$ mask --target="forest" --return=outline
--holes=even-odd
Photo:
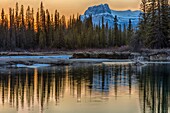
[[[132,39],[131,43],[135,49],[142,47],[156,49],[169,48],[170,46],[170,9],[169,0],[141,0],[141,9],[143,13],[141,14],[140,21],[138,28],[138,29],[134,34],[132,37]]]
[[[53,15],[49,10],[44,8],[42,1],[40,7],[35,11],[29,5],[26,9],[22,4],[19,8],[19,4],[17,2],[15,8],[9,8],[9,12],[6,12],[2,7],[0,22],[0,50],[15,50],[19,49],[24,50],[49,49],[75,49],[98,48],[105,48],[114,47],[129,46],[135,49],[146,48],[157,49],[166,48],[170,48],[170,8],[168,0],[141,0],[141,8],[142,12],[140,16],[140,22],[137,29],[134,29],[130,19],[128,26],[118,24],[118,19],[116,15],[114,18],[114,26],[111,28],[108,27],[108,23],[104,24],[104,16],[98,26],[93,25],[91,16],[83,21],[81,21],[81,15],[72,15],[68,20],[64,15],[60,15],[60,14],[56,9]]]

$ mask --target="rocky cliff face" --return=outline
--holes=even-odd
[[[110,9],[108,4],[103,4],[99,5],[90,7],[85,11],[84,15],[81,15],[81,20],[83,21],[90,16],[92,16],[92,20],[94,25],[98,25],[100,24],[101,26],[102,20],[102,16],[104,19],[104,24],[108,23],[108,26],[111,28],[113,28],[114,24],[114,18],[117,14],[118,20],[119,25],[123,26],[126,25],[127,27],[129,20],[130,19],[131,19],[133,27],[136,28],[139,22],[139,16],[141,12],[142,11],[136,10],[137,11],[126,10],[122,11],[112,10]]]
[[[85,12],[84,15],[93,15],[102,14],[106,13],[111,14],[111,10],[108,5],[109,4],[101,4],[101,5],[89,7]]]

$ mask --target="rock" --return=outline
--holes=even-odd
[[[105,53],[100,52],[96,53],[98,52],[95,53],[91,52],[84,52],[86,53],[81,52],[79,53],[74,53],[72,58],[95,58],[110,59],[127,59],[131,56],[130,53],[131,52],[103,52]]]
[[[137,66],[141,66],[145,64],[140,62],[139,62],[135,62],[134,65]]]
[[[167,61],[169,59],[169,55],[168,52],[162,51],[161,52],[157,52],[153,53],[150,54],[149,57],[151,61]]]

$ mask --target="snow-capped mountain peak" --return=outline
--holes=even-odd
[[[141,12],[142,11],[138,10],[134,11],[128,10],[121,11],[113,10],[110,9],[108,4],[101,4],[99,5],[90,7],[85,11],[84,15],[81,15],[81,20],[83,21],[90,16],[92,16],[92,20],[94,25],[100,25],[98,24],[102,22],[102,16],[104,19],[104,24],[108,23],[109,27],[112,28],[113,28],[114,22],[114,18],[117,14],[118,19],[118,23],[123,26],[124,25],[128,26],[129,19],[131,19],[132,23],[132,24],[134,28],[137,27],[137,26],[139,22],[139,16]]]
[[[89,7],[88,10],[85,11],[84,15],[94,15],[103,13],[107,13],[111,14],[111,11],[108,5],[109,4],[99,4],[101,5]]]

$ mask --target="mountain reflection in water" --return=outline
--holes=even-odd
[[[73,111],[76,109],[75,113],[78,112],[78,107],[89,112],[99,112],[97,109],[104,109],[99,111],[109,113],[114,110],[118,113],[124,113],[128,110],[132,113],[168,113],[170,106],[170,64],[151,64],[144,67],[137,67],[130,65],[125,64],[117,65],[100,65],[88,65],[66,66],[50,67],[34,69],[21,68],[15,69],[9,69],[8,72],[0,73],[0,112],[9,113],[14,113],[4,109],[12,108],[19,112],[25,111],[30,113],[45,112],[51,113],[55,112],[59,112],[66,113],[68,108]],[[100,108],[103,106],[108,107],[106,108]],[[129,105],[126,109],[125,105]],[[116,103],[119,108],[116,108]],[[95,108],[91,107],[95,106]],[[132,105],[128,104],[131,103]],[[71,106],[72,108],[68,107]]]

